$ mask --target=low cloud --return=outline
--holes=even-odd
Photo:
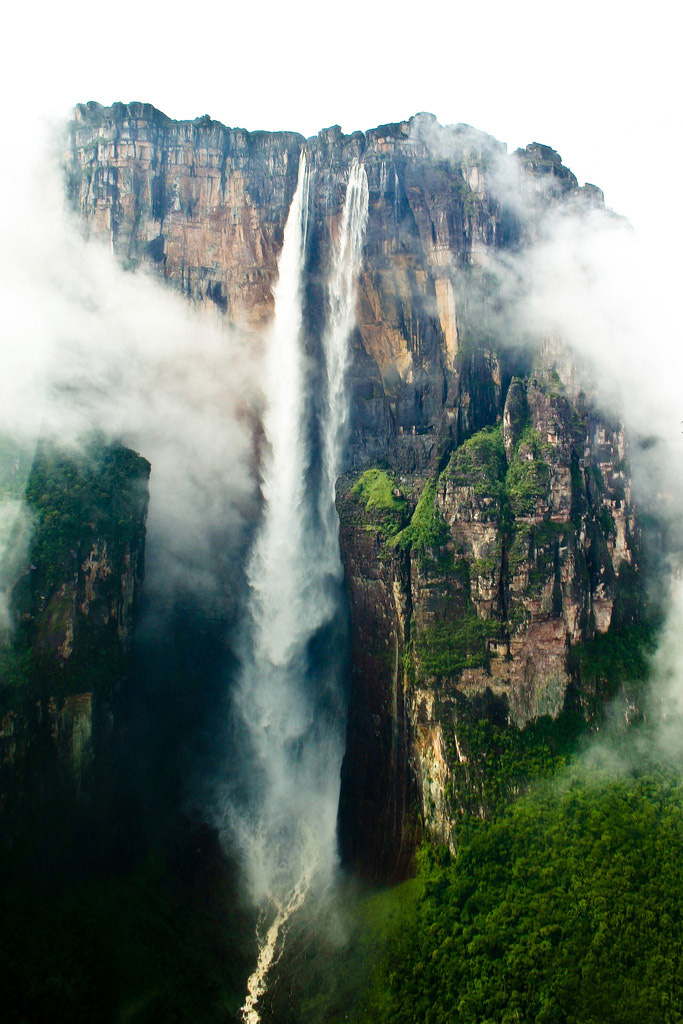
[[[653,514],[667,540],[658,553],[658,578],[646,581],[665,619],[651,666],[651,687],[645,711],[650,724],[659,723],[648,735],[660,753],[677,758],[683,751],[683,659],[683,585],[680,578],[683,553],[683,481],[680,470],[683,460],[681,381],[683,377],[683,342],[670,266],[664,257],[644,248],[627,222],[604,209],[590,209],[559,204],[546,215],[534,243],[499,266],[498,271],[508,293],[508,311],[518,335],[557,339],[570,353],[575,385],[583,390],[598,410],[624,424],[629,440],[635,510]]]
[[[577,192],[550,150],[538,149],[534,159],[546,161],[545,173],[532,174],[520,159],[490,137],[463,125],[442,127],[431,115],[419,115],[411,121],[411,136],[437,159],[462,163],[464,176],[474,190],[493,197],[515,219],[521,238],[517,248],[476,252],[477,273],[469,275],[470,304],[480,309],[492,336],[508,346],[540,349],[546,343],[560,357],[563,380],[576,392],[582,390],[596,409],[626,426],[633,482],[633,498],[637,511],[651,513],[660,526],[656,537],[658,577],[647,581],[665,620],[651,667],[652,684],[647,716],[660,722],[656,744],[676,755],[683,750],[683,668],[683,583],[680,578],[683,561],[683,399],[683,345],[678,298],[680,283],[667,251],[645,246],[627,221],[601,205],[597,189]]]
[[[51,437],[64,446],[75,446],[94,429],[139,451],[152,462],[151,495],[148,529],[147,588],[161,597],[183,594],[207,602],[218,600],[226,582],[221,580],[221,562],[229,558],[256,506],[250,417],[260,400],[253,351],[238,334],[227,330],[211,310],[197,310],[149,276],[123,272],[105,243],[85,240],[64,209],[63,188],[55,136],[48,127],[23,151],[21,165],[6,168],[5,193],[14,199],[0,210],[3,245],[0,257],[0,287],[3,310],[2,339],[3,374],[0,378],[0,431],[30,449],[38,437]]]

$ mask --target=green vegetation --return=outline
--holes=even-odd
[[[655,628],[647,622],[617,630],[610,629],[606,634],[596,634],[593,639],[573,646],[570,650],[570,665],[579,675],[584,684],[604,683],[607,687],[608,695],[613,695],[621,684],[638,682],[647,679],[649,664],[649,655],[653,652],[655,645]]]
[[[510,546],[508,552],[508,575],[512,578],[525,561],[528,572],[529,592],[538,594],[547,583],[553,583],[556,591],[559,586],[558,568],[567,555],[567,549],[576,538],[576,527],[574,523],[556,522],[546,520],[532,524],[516,521],[510,528]],[[579,551],[574,563],[574,570],[577,577],[585,582],[587,570],[584,558]]]
[[[535,511],[536,500],[546,494],[550,469],[541,457],[547,450],[538,432],[529,427],[522,433],[511,466],[507,468],[501,425],[478,431],[455,450],[438,481],[432,480],[426,484],[409,525],[392,539],[391,544],[402,549],[410,547],[419,556],[421,570],[428,572],[450,572],[456,563],[455,557],[441,558],[434,554],[449,541],[450,532],[435,502],[440,480],[447,480],[458,486],[469,486],[477,496],[492,499],[494,515],[499,522],[497,549],[487,557],[472,562],[467,577],[467,608],[464,617],[437,623],[415,637],[414,649],[421,669],[426,675],[445,676],[456,674],[466,668],[486,668],[488,664],[487,640],[500,635],[501,623],[478,618],[469,600],[469,575],[490,577],[501,563],[504,536],[512,531],[512,512],[518,514]],[[529,543],[535,541],[539,562],[536,573],[537,580],[546,580],[549,559],[554,562],[556,543],[567,536],[566,526],[546,522],[533,529],[522,522],[513,530],[507,570],[513,574],[529,553]],[[527,461],[519,455],[522,448],[534,458]]]
[[[365,471],[351,489],[351,496],[365,507],[366,511],[377,514],[379,522],[370,524],[371,528],[376,527],[387,539],[396,535],[403,527],[407,513],[407,503],[404,497],[398,497],[394,493],[397,489],[396,484],[386,472],[378,468],[372,468]]]
[[[533,537],[536,548],[546,546],[558,541],[561,545],[566,543],[569,535],[573,530],[572,524],[564,522],[555,522],[551,520],[545,520],[533,526]]]
[[[587,503],[586,486],[583,472],[576,458],[572,458],[570,465],[571,489],[571,514],[572,522],[578,527],[580,527],[583,514],[587,507]]]
[[[149,473],[149,464],[137,454],[121,446],[94,445],[84,453],[64,453],[48,447],[38,449],[28,480],[25,500],[38,519],[30,558],[43,578],[47,591],[72,574],[78,554],[87,549],[95,537],[106,538],[111,559],[120,555],[124,544],[129,540],[134,524],[142,522],[145,506],[146,483]]]
[[[531,538],[532,556],[532,565],[529,575],[529,585],[532,590],[540,590],[555,574],[559,549],[567,546],[569,534],[573,528],[570,524],[544,521],[533,526],[527,535]]]
[[[11,702],[12,696],[25,690],[32,666],[32,658],[30,649],[22,644],[0,644],[0,711],[8,698]]]
[[[614,520],[611,514],[607,508],[601,507],[597,514],[597,521],[603,533],[607,536],[614,536],[616,532],[616,528]]]
[[[465,668],[483,668],[487,662],[487,640],[500,634],[500,622],[478,618],[474,612],[470,610],[464,617],[435,624],[415,637],[415,648],[422,671],[427,676],[446,676],[455,674]]]
[[[56,671],[55,651],[74,613],[75,584],[80,568],[95,544],[106,545],[107,564],[115,570],[99,581],[98,591],[109,594],[112,601],[120,600],[121,573],[125,551],[143,537],[149,464],[136,453],[117,445],[109,446],[94,442],[85,452],[65,453],[43,444],[37,451],[27,481],[24,499],[34,526],[26,562],[32,569],[23,575],[13,593],[14,611],[21,622],[9,644],[0,645],[0,708],[11,706],[17,697],[45,693],[51,696],[109,685],[119,679],[124,657],[114,618],[107,627],[91,625],[84,615],[72,657]],[[17,576],[25,569],[19,566]]]
[[[351,1019],[358,1024],[466,1024],[534,1022],[541,1024],[667,1024],[683,1020],[683,861],[679,855],[683,837],[683,791],[680,781],[655,770],[617,778],[606,769],[589,776],[577,768],[561,783],[541,785],[497,819],[472,826],[463,839],[454,863],[445,851],[422,851],[418,877],[419,889],[395,890],[389,898],[403,902],[375,935],[379,959],[372,986]]]
[[[507,623],[510,630],[513,631],[518,628],[525,626],[531,620],[531,612],[521,603],[515,603],[508,611]]]
[[[464,582],[464,572],[466,567],[467,573],[466,580],[469,587],[469,565],[465,559],[456,559],[454,553],[450,550],[444,547],[435,550],[433,558],[426,554],[420,557],[420,568],[423,573],[442,576],[453,573],[459,581]]]
[[[352,488],[351,495],[358,500],[364,503],[367,510],[376,509],[402,512],[405,507],[405,499],[396,497],[393,492],[396,488],[395,484],[386,472],[376,467],[365,471]]]
[[[501,424],[481,430],[462,443],[453,453],[438,480],[431,480],[425,485],[409,525],[394,536],[391,544],[401,549],[412,548],[426,565],[429,560],[427,553],[445,545],[449,538],[449,529],[435,503],[440,481],[448,481],[458,486],[469,486],[478,497],[492,499],[494,513],[503,531],[510,531],[514,517],[534,513],[537,501],[547,494],[550,470],[544,459],[548,447],[536,430],[528,426],[522,433],[509,468],[507,468]],[[364,502],[367,508],[396,512],[405,507],[393,496],[393,483],[385,472],[375,469],[366,471],[353,488],[351,494]],[[519,524],[513,537],[510,555],[511,572],[527,555],[525,542],[528,534],[524,524]],[[496,558],[492,556],[472,567],[477,575],[486,574],[495,568]],[[554,536],[564,529],[553,524],[545,524]],[[539,534],[539,544],[551,540]]]
[[[498,543],[495,553],[487,558],[477,559],[473,560],[471,566],[471,572],[474,577],[489,576],[493,574],[500,562],[501,552],[501,545]]]
[[[547,445],[542,441],[539,432],[528,426],[523,432],[517,445],[505,478],[505,489],[512,516],[529,515],[535,511],[537,501],[547,495],[550,472],[544,457],[547,452]],[[530,454],[532,458],[520,456],[521,451]]]
[[[409,525],[392,541],[393,545],[402,549],[410,547],[417,553],[424,556],[427,550],[432,550],[446,544],[449,538],[449,532],[448,527],[436,505],[437,482],[432,480],[425,485]]]
[[[7,435],[0,435],[0,500],[5,499],[21,500],[23,497],[32,457],[32,452]]]
[[[507,708],[502,708],[497,716],[495,708],[489,708],[489,714],[479,718],[463,703],[455,727],[445,727],[444,732],[451,769],[451,780],[447,786],[447,795],[454,806],[464,811],[463,824],[479,817],[480,808],[484,807],[488,815],[497,814],[528,789],[532,782],[554,776],[568,764],[580,738],[586,731],[586,722],[578,711],[565,710],[556,720],[546,715],[520,729],[513,723],[507,723]],[[461,763],[455,748],[456,731],[460,750],[468,759]]]
[[[502,436],[502,427],[500,426],[484,428],[459,446],[451,456],[443,474],[446,479],[450,480],[457,486],[471,486],[476,495],[501,499],[506,469],[506,462]]]
[[[566,766],[579,745],[597,725],[605,722],[605,698],[614,696],[623,684],[641,686],[648,673],[648,655],[654,646],[655,631],[653,625],[640,625],[596,636],[592,641],[570,648],[569,667],[581,680],[582,704],[580,709],[571,693],[566,707],[556,720],[546,715],[520,729],[508,720],[507,704],[490,694],[473,703],[461,697],[455,721],[449,711],[440,717],[452,773],[446,795],[465,820],[471,815],[478,816],[481,806],[490,814],[497,813],[524,792],[534,780],[550,777]],[[433,676],[453,674],[465,667],[486,667],[486,641],[495,635],[501,624],[479,620],[472,616],[455,622],[440,624],[414,640],[422,671]],[[468,758],[461,763],[455,745],[456,732],[460,751]],[[591,707],[590,686],[596,687],[597,692]]]
[[[619,565],[617,576],[617,589],[612,619],[612,626],[621,629],[638,624],[645,619],[652,622],[653,627],[656,623],[655,614],[652,608],[648,606],[648,600],[639,569],[622,560]]]
[[[511,578],[523,562],[528,558],[529,550],[529,544],[531,536],[531,525],[524,523],[517,523],[512,532],[511,542],[508,551],[508,573]]]

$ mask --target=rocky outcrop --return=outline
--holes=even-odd
[[[267,320],[272,309],[272,288],[286,215],[296,183],[301,137],[291,133],[277,135],[230,130],[204,116],[193,122],[174,122],[147,103],[117,104],[108,109],[93,103],[76,107],[69,139],[67,178],[69,194],[92,234],[109,239],[114,253],[131,269],[145,263],[192,299],[212,302],[235,322],[257,325]]]
[[[348,480],[340,495],[341,542],[352,615],[353,673],[347,749],[342,778],[341,820],[347,858],[375,878],[400,874],[421,830],[454,848],[458,820],[465,814],[486,815],[492,806],[487,774],[500,768],[471,738],[479,722],[510,730],[516,744],[538,720],[557,720],[581,690],[570,652],[596,635],[630,624],[636,611],[625,599],[637,579],[637,526],[629,495],[624,430],[595,416],[580,395],[572,400],[547,352],[527,378],[510,382],[501,422],[474,434],[454,450],[441,473],[427,477],[375,469]],[[378,472],[384,480],[382,495],[373,483]],[[525,782],[516,775],[509,776],[512,790]]]
[[[343,764],[339,820],[339,834],[344,859],[374,877],[402,877],[409,867],[420,826],[415,780],[409,769],[410,740],[405,687],[405,654],[410,632],[410,564],[405,553],[390,547],[386,541],[404,524],[406,499],[394,499],[390,491],[388,503],[368,507],[362,492],[348,493],[348,481],[341,483],[340,517],[345,576],[352,622],[351,697],[347,733],[347,749]]]
[[[63,840],[75,805],[87,806],[102,799],[109,788],[110,752],[113,723],[112,702],[126,677],[136,611],[143,574],[149,464],[137,454],[121,448],[96,445],[82,455],[64,454],[46,445],[39,450],[28,478],[25,500],[34,524],[27,562],[21,567],[10,593],[14,622],[12,633],[3,639],[0,678],[0,812],[6,837],[14,844],[27,826],[37,834],[46,822],[62,815],[61,836]]]

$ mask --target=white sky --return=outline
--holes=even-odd
[[[335,5],[318,0],[179,3],[120,0],[115,4],[86,4],[65,0],[44,7],[14,5],[4,18],[5,52],[2,65],[6,144],[9,123],[28,120],[38,112],[65,114],[75,102],[96,99],[103,103],[138,99],[152,102],[173,118],[192,118],[207,113],[229,125],[255,129],[294,129],[308,136],[335,122],[348,132],[407,117],[420,110],[432,111],[442,123],[467,122],[505,141],[511,149],[535,140],[554,146],[578,177],[603,187],[609,205],[628,216],[649,244],[659,244],[665,220],[674,214],[681,156],[678,14],[671,0],[629,5],[623,2],[535,0],[476,2],[417,0],[408,7],[361,0]]]

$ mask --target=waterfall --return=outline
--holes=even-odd
[[[340,232],[328,285],[329,315],[323,342],[327,382],[327,407],[323,427],[323,479],[319,498],[321,520],[324,526],[326,551],[341,572],[338,542],[338,522],[335,505],[336,482],[340,472],[343,447],[345,442],[349,408],[346,380],[350,358],[349,339],[355,323],[355,284],[360,268],[363,241],[368,215],[368,185],[365,170],[358,161],[354,161],[351,167],[347,188]]]
[[[302,511],[304,503],[306,466],[304,408],[305,386],[304,358],[301,344],[302,322],[302,297],[309,203],[309,173],[306,157],[302,152],[297,185],[285,228],[283,246],[278,265],[278,281],[274,290],[275,316],[267,346],[264,389],[267,403],[264,418],[264,430],[267,446],[262,473],[263,519],[253,550],[248,572],[254,653],[263,667],[286,668],[295,656],[296,648],[302,642],[304,589],[301,573],[301,557],[304,544]],[[266,705],[260,726],[274,728],[273,711]]]
[[[338,238],[334,245],[328,287],[329,317],[322,345],[326,399],[320,421],[322,486],[317,490],[310,484],[312,459],[308,438],[310,409],[303,311],[310,180],[306,156],[302,152],[296,190],[288,215],[274,292],[275,315],[266,353],[264,430],[266,446],[262,472],[263,516],[248,566],[249,600],[243,632],[242,667],[236,690],[236,706],[245,741],[241,809],[232,812],[230,827],[243,856],[253,900],[261,909],[258,964],[249,981],[242,1017],[249,1024],[260,1020],[256,1004],[265,990],[267,971],[278,961],[290,917],[298,910],[312,885],[322,888],[331,880],[336,862],[336,821],[344,731],[343,694],[339,661],[333,654],[324,662],[312,652],[318,639],[340,619],[341,573],[335,493],[348,417],[346,386],[349,338],[354,322],[355,291],[368,205],[366,172],[355,161],[350,174]]]

